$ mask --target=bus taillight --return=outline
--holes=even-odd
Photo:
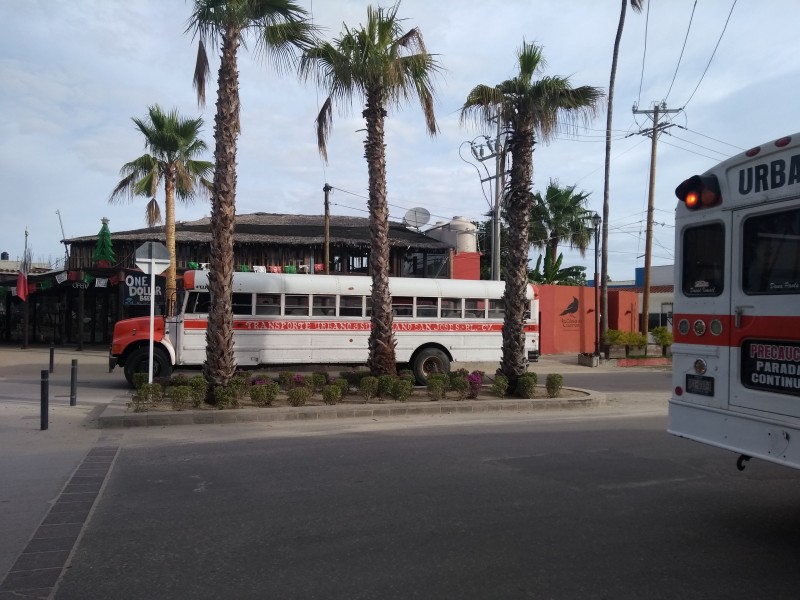
[[[679,200],[685,203],[686,207],[691,210],[703,209],[720,205],[722,201],[718,180],[715,176],[701,176],[695,175],[681,183],[676,189],[675,193]]]

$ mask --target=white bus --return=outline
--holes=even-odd
[[[680,184],[676,190],[679,201],[676,212],[676,276],[674,308],[673,393],[669,406],[669,433],[740,453],[737,465],[741,470],[751,456],[796,468],[800,467],[800,133],[758,146]]]
[[[235,361],[238,367],[289,365],[365,364],[367,360],[371,309],[371,277],[357,276],[311,275],[238,272],[234,274],[232,299]],[[503,282],[491,281],[406,278],[390,278],[390,287],[397,362],[409,364],[420,383],[432,372],[449,372],[451,362],[500,362],[502,354],[502,329],[504,317]],[[200,365],[205,361],[207,320],[210,301],[207,271],[187,271],[184,275],[185,296],[181,312],[173,318],[158,317],[154,327],[154,377],[167,377],[174,367]],[[109,366],[121,365],[130,384],[135,373],[149,371],[149,317],[122,320],[115,325]],[[539,306],[535,288],[530,284],[527,291],[528,305],[525,326],[525,347],[528,360],[537,360],[539,353]]]

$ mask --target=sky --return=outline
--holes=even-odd
[[[63,266],[64,248],[60,239],[96,234],[107,216],[111,233],[145,227],[144,198],[131,203],[108,204],[122,165],[144,153],[143,139],[131,119],[144,117],[150,104],[205,120],[201,137],[209,145],[208,160],[212,159],[218,51],[209,49],[212,73],[205,108],[198,107],[192,79],[198,43],[186,29],[193,2],[173,0],[0,0],[0,191],[3,226],[0,247],[12,260],[23,256],[26,229],[34,261]],[[751,147],[798,131],[797,92],[800,85],[800,37],[796,34],[800,5],[796,0],[648,0],[642,13],[627,12],[615,88],[610,187],[609,277],[614,281],[633,279],[636,267],[644,266],[651,141],[641,133],[653,126],[649,116],[632,110],[651,111],[656,101],[675,111],[667,120],[673,125],[658,138],[652,266],[673,264],[675,188],[681,181]],[[541,74],[569,77],[571,85],[608,88],[620,0],[506,0],[502,2],[467,0],[402,0],[399,11],[407,28],[418,27],[442,69],[436,79],[438,135],[428,137],[418,102],[390,109],[386,126],[387,176],[391,220],[401,221],[408,210],[421,206],[431,212],[430,226],[457,216],[483,221],[493,193],[479,180],[494,172],[493,164],[473,160],[469,143],[494,136],[493,130],[460,123],[459,114],[468,92],[477,84],[495,85],[517,73],[516,55],[524,40],[542,45],[547,65]],[[238,147],[237,213],[323,214],[323,185],[332,185],[331,214],[366,216],[367,174],[363,153],[364,123],[358,102],[335,111],[326,164],[317,153],[314,120],[327,95],[313,84],[279,72],[250,49],[240,50],[241,134]],[[606,106],[587,125],[564,129],[548,144],[535,145],[533,191],[543,192],[551,179],[589,194],[588,209],[602,214]],[[364,0],[297,0],[329,40],[364,22],[368,3]],[[594,246],[583,257],[565,244],[563,266],[584,265],[591,280],[594,269]],[[208,202],[176,207],[176,220],[194,220],[210,214]]]

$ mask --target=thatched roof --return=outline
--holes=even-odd
[[[294,215],[261,213],[236,215],[234,240],[236,245],[245,244],[274,245],[284,246],[295,245],[324,245],[324,215]],[[330,240],[332,245],[355,247],[370,246],[369,218],[364,217],[330,216]],[[406,227],[400,223],[389,222],[389,247],[405,247],[413,249],[448,249],[448,245]],[[211,243],[210,216],[193,221],[176,221],[176,243]],[[112,233],[112,240],[119,241],[141,242],[158,240],[164,241],[164,227],[160,226]],[[64,240],[70,244],[96,243],[96,235],[79,237]]]

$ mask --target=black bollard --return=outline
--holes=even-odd
[[[77,398],[76,399],[77,387],[77,378],[78,360],[74,358],[71,362],[71,372],[70,395],[70,406],[76,406]]]
[[[41,395],[40,418],[40,430],[47,430],[49,425],[49,375],[47,370],[41,370]]]
[[[53,373],[54,371],[54,353],[55,349],[53,344],[52,343],[50,347],[49,358],[49,373]]]

